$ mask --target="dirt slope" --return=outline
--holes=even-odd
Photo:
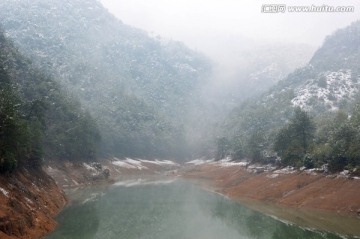
[[[328,175],[321,173],[317,173],[313,171],[279,170],[273,168],[267,169],[263,167],[232,166],[227,165],[225,166],[220,163],[208,163],[203,165],[188,166],[182,174],[183,177],[194,181],[211,190],[216,191],[253,209],[261,212],[304,227],[329,231],[345,235],[360,237],[360,179],[342,175]]]
[[[232,198],[236,198],[253,199],[296,208],[310,208],[355,214],[360,213],[360,180],[338,175],[326,175],[321,173],[317,173],[304,171],[288,171],[284,170],[255,172],[244,167],[236,166],[229,166],[225,167],[214,164],[205,164],[194,167],[183,174],[185,178],[201,180],[208,183],[218,191]]]
[[[0,239],[11,239],[15,238],[26,239],[39,238],[51,231],[56,227],[56,223],[53,219],[65,205],[67,203],[64,192],[58,188],[54,180],[41,170],[26,170],[24,169],[10,176],[0,176]]]

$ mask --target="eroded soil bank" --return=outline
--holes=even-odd
[[[256,167],[250,168],[240,164],[226,165],[219,163],[204,163],[206,164],[188,166],[182,175],[184,177],[240,202],[251,208],[262,212],[300,225],[306,227],[312,227],[349,235],[360,236],[360,179],[348,177],[341,175],[328,175],[311,171],[284,170],[265,169],[257,170]]]
[[[57,224],[54,218],[65,206],[67,203],[66,195],[62,189],[78,187],[82,187],[95,184],[107,184],[115,182],[118,177],[129,175],[136,176],[143,175],[170,174],[174,175],[176,169],[180,166],[170,161],[152,161],[144,160],[140,161],[129,159],[122,159],[112,158],[90,163],[73,163],[65,161],[55,161],[44,166],[43,170],[29,170],[23,169],[9,176],[0,175],[0,239],[32,239],[41,238],[50,232],[54,230]]]
[[[24,169],[10,176],[0,176],[0,239],[16,239],[14,238],[26,239],[40,238],[54,229],[57,224],[54,218],[66,204],[67,201],[64,193],[56,184],[54,180],[41,170],[26,170]]]

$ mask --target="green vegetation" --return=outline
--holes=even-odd
[[[295,111],[294,115],[289,124],[288,124],[279,131],[276,137],[274,145],[274,149],[277,153],[282,159],[281,163],[285,165],[289,165],[296,166],[303,163],[302,161],[306,156],[309,151],[310,146],[313,144],[315,128],[314,124],[308,114],[304,111],[299,108],[298,107]]]
[[[299,109],[295,109],[295,114],[290,123],[279,130],[275,140],[274,149],[281,158],[281,164],[299,167],[303,166],[307,168],[320,167],[325,164],[328,164],[329,170],[333,172],[340,171],[344,169],[348,169],[355,173],[357,172],[357,168],[360,164],[359,156],[360,150],[359,146],[360,125],[359,120],[360,108],[359,104],[353,109],[351,117],[342,111],[328,115],[327,118],[318,119],[317,131],[315,131],[315,123],[307,113]]]
[[[358,103],[349,115],[343,111],[339,111],[335,113],[329,113],[315,118],[311,116],[306,111],[296,108],[293,115],[287,124],[275,131],[269,136],[259,132],[252,135],[241,143],[234,143],[231,145],[230,140],[224,137],[218,141],[218,157],[219,159],[229,155],[236,159],[250,158],[253,162],[268,163],[278,163],[283,166],[289,166],[311,168],[319,168],[326,164],[330,172],[337,172],[346,169],[355,174],[360,174],[360,103]],[[239,138],[234,138],[232,142],[239,142]],[[276,155],[282,160],[276,161]]]
[[[30,58],[39,69],[52,76],[67,90],[78,97],[83,107],[87,109],[97,123],[102,140],[99,150],[101,156],[164,158],[174,158],[183,159],[190,156],[190,146],[187,142],[185,128],[192,102],[197,102],[197,88],[206,81],[212,65],[204,56],[189,49],[179,42],[167,41],[151,37],[144,31],[125,25],[113,16],[97,0],[75,0],[66,2],[58,0],[22,0],[20,5],[15,1],[0,1],[0,9],[4,28],[23,53]],[[63,151],[58,143],[53,145],[59,152]],[[66,138],[66,131],[59,129],[56,133],[63,133]],[[70,156],[76,154],[69,152]]]
[[[360,88],[358,83],[360,78],[359,57],[359,46],[360,22],[358,21],[345,28],[340,30],[328,37],[323,46],[316,53],[308,65],[295,71],[274,87],[259,97],[247,101],[235,109],[224,122],[220,135],[222,140],[218,142],[218,153],[221,157],[229,155],[238,160],[247,159],[254,162],[269,163],[279,163],[279,165],[312,168],[327,165],[330,171],[335,172],[347,169],[353,174],[360,174],[360,105],[359,94]],[[227,148],[223,147],[223,142],[230,142]]]
[[[17,166],[18,154],[24,154],[20,151],[27,151],[27,147],[24,148],[25,143],[27,143],[25,132],[24,132],[27,125],[19,119],[19,114],[16,106],[18,103],[19,99],[15,96],[9,81],[9,77],[3,69],[0,69],[0,137],[0,172],[10,172],[14,170]]]
[[[99,141],[99,134],[95,123],[87,112],[82,110],[78,102],[73,97],[67,96],[54,80],[45,76],[32,67],[31,63],[21,55],[0,31],[0,173],[8,173],[13,171],[18,167],[39,167],[45,158],[50,159],[85,160],[95,159]]]
[[[341,170],[346,169],[353,171],[358,175],[360,172],[360,149],[359,145],[360,141],[360,104],[358,103],[354,108],[351,115],[347,115],[347,114],[343,112],[339,112],[329,124],[324,126],[327,133],[328,141],[325,140],[318,145],[317,146],[317,151],[321,151],[319,149],[327,147],[327,151],[319,153],[318,155],[314,154],[314,163],[321,162],[325,160],[329,165],[329,169],[332,171],[337,171]]]

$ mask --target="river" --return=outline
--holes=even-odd
[[[274,218],[250,209],[220,195],[210,192],[183,180],[136,179],[122,180],[110,186],[97,186],[69,191],[67,192],[71,200],[71,204],[57,217],[59,225],[56,231],[46,237],[46,239],[185,239],[284,239],[316,239],[320,238],[333,239],[348,238],[328,232],[306,229]]]

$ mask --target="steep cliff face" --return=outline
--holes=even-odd
[[[66,205],[67,201],[64,193],[48,175],[41,170],[28,170],[24,169],[10,176],[0,176],[0,238],[5,239],[10,239],[15,238],[26,239],[39,238],[45,235],[56,227],[56,221],[53,219],[62,208]]]

